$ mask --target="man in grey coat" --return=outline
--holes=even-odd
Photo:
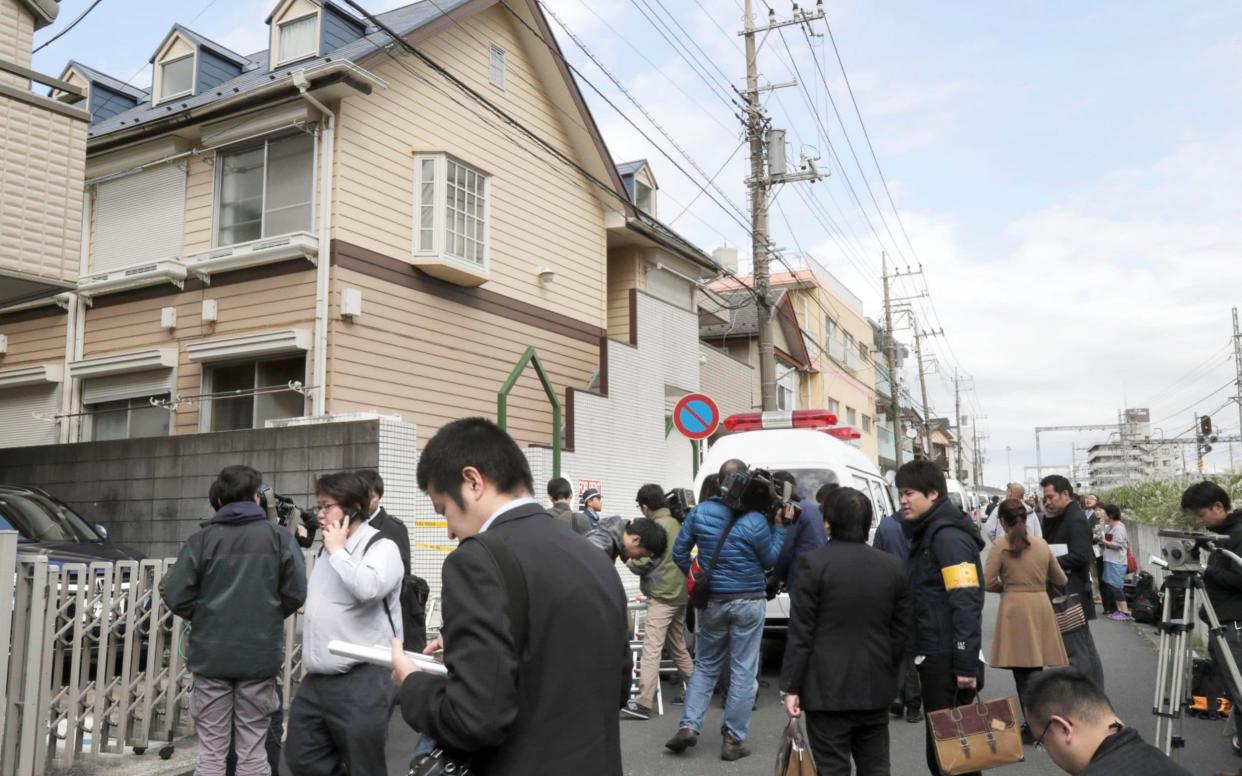
[[[557,477],[550,480],[547,484],[547,493],[552,502],[549,512],[553,517],[569,523],[575,532],[580,535],[586,535],[591,529],[591,523],[583,513],[574,511],[570,503],[573,496],[573,489],[571,484],[566,478]]]

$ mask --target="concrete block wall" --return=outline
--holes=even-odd
[[[62,445],[0,449],[0,482],[42,487],[65,502],[89,522],[104,524],[111,540],[134,547],[152,557],[175,556],[181,543],[213,514],[207,500],[208,489],[222,467],[240,462],[256,467],[279,494],[290,496],[303,506],[311,506],[314,476],[327,471],[373,467],[380,464],[381,420],[366,420],[346,423],[326,423],[291,427]],[[409,491],[397,477],[393,477],[397,494]]]

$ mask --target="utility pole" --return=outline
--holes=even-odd
[[[1238,307],[1232,308],[1233,336],[1236,376],[1236,391],[1235,400],[1238,406],[1239,426],[1239,435],[1242,435],[1242,329],[1240,329]],[[1232,442],[1230,447],[1232,456]]]
[[[890,402],[889,412],[893,420],[893,429],[895,445],[894,459],[897,467],[902,465],[902,448],[903,434],[900,410],[900,379],[897,355],[897,346],[893,323],[890,290],[890,278],[888,271],[886,251],[882,251],[882,281],[885,321],[885,348],[889,374]]]
[[[747,182],[750,194],[753,269],[758,321],[758,339],[762,410],[769,411],[777,410],[774,346],[771,315],[768,298],[770,272],[769,267],[771,247],[768,231],[768,216],[769,190],[777,184],[805,180],[818,180],[821,176],[815,168],[814,159],[803,158],[803,173],[788,174],[785,165],[784,130],[776,130],[769,133],[760,101],[760,93],[791,84],[772,85],[764,88],[759,87],[757,61],[758,49],[757,34],[793,25],[807,25],[824,17],[822,0],[814,12],[795,9],[793,17],[779,22],[771,12],[765,25],[756,27],[752,15],[752,0],[745,0],[743,36],[745,40],[746,72],[747,134],[750,156],[750,176]]]
[[[919,376],[923,414],[924,452],[928,460],[932,460],[931,428],[930,408],[928,401],[926,382],[926,369],[922,349],[922,340],[927,337],[943,334],[942,330],[930,332],[924,332],[918,328],[916,321],[914,337]]]
[[[954,430],[955,463],[954,476],[960,481],[964,472],[962,457],[962,436],[961,419],[960,386],[958,370],[955,366],[953,379],[954,385],[955,403]]]

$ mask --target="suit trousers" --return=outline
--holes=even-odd
[[[920,709],[922,705],[922,698],[921,687],[918,670],[914,663],[915,656],[909,653],[903,661],[900,671],[898,683],[898,699],[907,711]]]
[[[390,716],[396,691],[385,668],[360,663],[344,674],[310,674],[303,680],[291,705],[285,751],[286,764],[293,776],[387,776],[385,749]]]
[[[259,680],[233,680],[196,676],[190,694],[190,709],[200,747],[195,776],[224,776],[230,748],[235,749],[237,762],[235,773],[239,776],[268,776],[271,772],[265,749],[271,714],[280,706],[275,677]]]
[[[850,776],[852,759],[857,776],[890,776],[889,720],[887,709],[869,711],[850,711],[840,712],[806,711],[807,735],[819,776]]]
[[[918,668],[923,698],[924,710],[927,715],[925,727],[926,739],[926,760],[931,776],[942,776],[940,770],[930,725],[930,712],[956,707],[972,701],[976,691],[958,689],[950,655],[925,656]],[[982,692],[984,683],[984,672],[980,670],[978,676],[978,691]],[[980,776],[979,771],[961,776]]]
[[[684,618],[686,605],[675,606],[649,598],[646,618],[640,667],[639,690],[636,703],[652,709],[659,680],[659,672],[663,649],[666,646],[683,682],[688,682],[693,670],[693,663],[685,642]]]

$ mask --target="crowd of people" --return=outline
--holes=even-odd
[[[297,538],[263,510],[262,474],[247,466],[226,467],[210,490],[215,516],[186,541],[162,588],[168,607],[191,624],[187,664],[194,677],[190,706],[200,744],[198,775],[276,773],[283,729],[279,703],[285,619],[302,608],[302,674],[290,708],[283,757],[294,775],[386,774],[385,746],[393,710],[422,735],[412,773],[443,773],[467,764],[473,774],[621,774],[620,720],[650,720],[666,654],[684,691],[678,725],[665,747],[684,757],[701,738],[713,693],[725,696],[719,756],[728,762],[748,756],[767,598],[782,588],[790,595],[790,617],[779,682],[788,717],[803,720],[819,774],[890,774],[889,715],[925,725],[927,771],[941,774],[930,717],[978,698],[990,667],[1012,672],[1022,714],[1022,736],[1071,774],[1186,774],[1118,718],[1104,693],[1102,666],[1090,632],[1097,602],[1114,619],[1128,619],[1124,583],[1131,549],[1120,510],[1091,496],[1079,499],[1064,476],[1045,477],[1042,501],[1033,504],[1019,484],[987,506],[978,523],[949,500],[944,475],[931,461],[909,461],[895,475],[901,510],[877,517],[868,494],[832,483],[803,495],[791,474],[772,475],[788,497],[766,513],[722,497],[722,487],[749,473],[746,462],[732,459],[705,480],[697,507],[674,512],[660,484],[645,484],[635,495],[636,518],[604,517],[600,491],[586,491],[574,510],[572,485],[561,477],[546,484],[550,507],[536,501],[530,467],[515,442],[491,421],[473,417],[447,424],[429,441],[419,460],[416,479],[458,543],[442,569],[442,628],[423,653],[442,657],[448,674],[429,673],[405,654],[422,646],[423,625],[407,611],[420,607],[405,525],[383,511],[383,480],[373,471],[328,473],[315,479],[318,547],[309,576]],[[1182,508],[1242,550],[1242,517],[1219,486],[1203,482],[1187,490]],[[1214,562],[1204,578],[1234,653],[1242,658],[1242,572]],[[635,692],[630,643],[636,631],[616,563],[638,576],[645,607]],[[329,652],[332,640],[392,645],[392,670]],[[984,643],[984,593],[1001,594],[990,645]],[[687,619],[694,622],[694,653],[686,646]]]

